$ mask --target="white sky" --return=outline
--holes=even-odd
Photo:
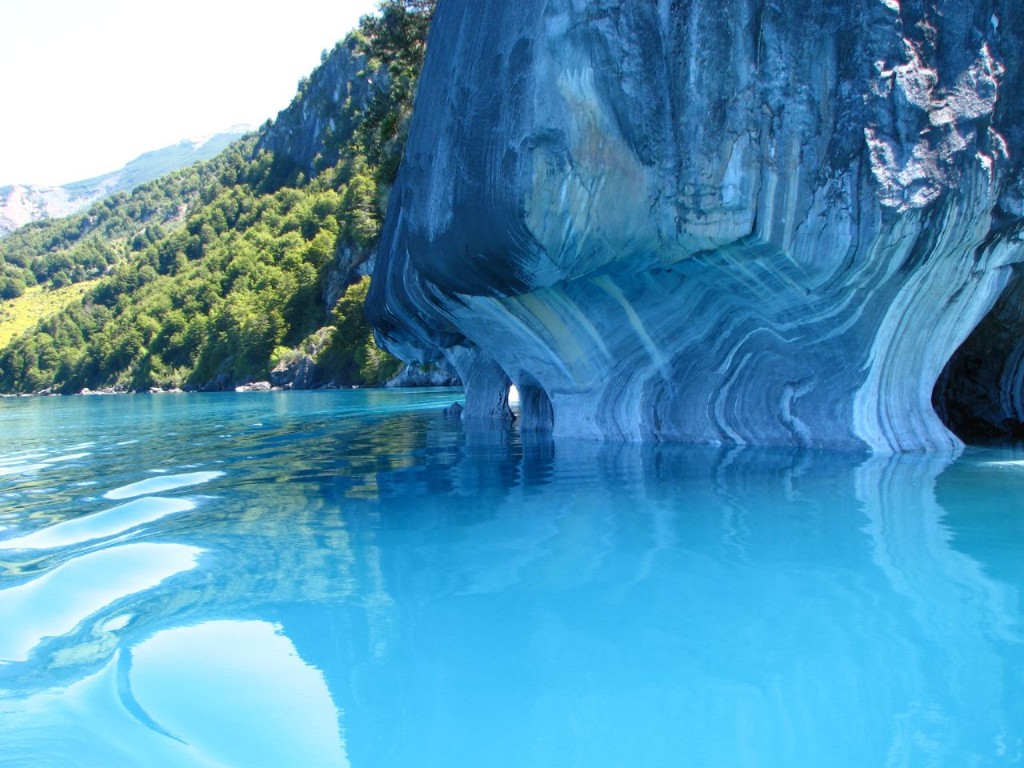
[[[53,185],[84,179],[118,169],[137,155],[191,138],[205,136],[241,123],[256,128],[290,103],[299,79],[317,67],[322,49],[329,49],[358,23],[359,16],[376,10],[376,0],[0,0],[0,185],[22,183]]]

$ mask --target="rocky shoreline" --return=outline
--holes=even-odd
[[[226,378],[218,378],[202,386],[133,388],[123,385],[114,385],[93,389],[87,387],[75,392],[60,392],[51,388],[29,393],[0,393],[0,398],[42,397],[53,396],[96,396],[142,394],[180,394],[222,392],[234,392],[238,393],[255,392],[308,391],[373,388],[338,383],[334,381],[314,384],[311,377],[297,380],[275,377],[276,368],[271,374],[271,380],[245,381],[236,382]],[[463,384],[453,372],[437,366],[406,366],[393,378],[380,384],[379,388],[395,389],[402,388],[449,387],[459,387]]]

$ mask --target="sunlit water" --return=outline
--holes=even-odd
[[[53,398],[0,401],[0,766],[465,766],[789,766],[1004,766],[1024,763],[1024,656],[1021,596],[1024,573],[1024,451],[971,449],[958,461],[803,452],[557,443],[510,432],[468,432],[441,411],[459,392],[339,392]]]

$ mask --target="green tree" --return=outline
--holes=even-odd
[[[115,384],[136,387],[163,384],[202,386],[221,375],[234,379],[264,377],[285,348],[315,353],[324,338],[331,337],[319,356],[324,378],[348,384],[380,384],[401,365],[377,349],[363,311],[368,277],[349,287],[335,308],[324,300],[371,254],[377,240],[388,189],[401,154],[434,2],[388,0],[380,4],[380,15],[363,18],[359,30],[333,49],[308,78],[279,123],[266,123],[257,135],[235,143],[220,156],[98,203],[80,215],[24,227],[0,241],[0,298],[12,298],[36,283],[61,284],[99,278],[83,299],[0,350],[0,390],[33,391],[52,385],[66,392]],[[315,168],[300,168],[272,147],[281,146],[280,136],[308,124],[329,126],[309,141],[318,142]],[[344,88],[321,79],[336,76],[334,57],[348,57],[361,68]]]
[[[318,359],[322,377],[332,379],[341,384],[355,384],[366,385],[380,383],[395,375],[401,368],[401,363],[377,347],[373,339],[373,329],[365,315],[364,307],[370,279],[367,275],[349,287],[332,311],[332,325],[334,329],[329,342]]]

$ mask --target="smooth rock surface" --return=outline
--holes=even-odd
[[[1024,9],[1017,0],[824,1],[808,5],[749,0],[618,2],[610,0],[441,0],[434,22],[403,165],[392,195],[367,307],[383,345],[408,361],[448,360],[467,386],[464,419],[506,420],[508,385],[519,387],[523,428],[590,437],[845,447],[878,451],[956,450],[960,444],[932,408],[932,389],[951,356],[991,309],[1024,256],[1019,239],[1024,208],[1024,41]]]

